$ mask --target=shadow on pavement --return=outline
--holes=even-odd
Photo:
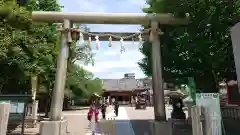
[[[148,134],[150,130],[150,126],[149,121],[152,121],[150,120],[130,120],[131,125],[133,130],[135,134],[136,135],[146,135],[147,132]]]
[[[80,107],[76,106],[63,110],[67,112],[68,111],[74,111],[77,110],[75,111],[80,110],[88,110],[90,108],[88,107]]]
[[[9,135],[23,135],[20,133],[8,133],[10,134],[6,134]],[[37,134],[24,133],[24,135],[41,135],[37,133]]]
[[[105,122],[107,122],[108,127],[106,128],[111,129],[115,127],[111,127],[115,124],[113,123],[110,122],[116,122],[116,124],[115,131],[116,135],[124,135],[122,134],[131,135],[148,135],[150,127],[149,126],[149,120],[108,120],[103,122],[107,123]],[[100,120],[100,124],[102,124],[101,122]],[[130,122],[130,126],[129,124]]]

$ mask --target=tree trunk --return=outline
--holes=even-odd
[[[31,91],[33,98],[34,101],[36,98],[37,93],[39,89],[39,82],[38,75],[36,74],[32,74],[31,79],[31,85],[32,91]]]
[[[46,101],[47,99],[47,104],[45,108],[45,117],[47,117],[48,119],[51,106],[52,94],[51,84],[49,84],[48,89],[48,93],[47,97]]]
[[[51,105],[51,96],[46,99],[47,100],[47,104],[45,108],[45,117],[48,118],[49,116],[50,109]]]

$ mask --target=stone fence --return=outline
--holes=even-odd
[[[32,102],[27,104],[25,110],[26,108],[25,113],[24,128],[35,128],[37,125],[38,117],[37,113],[38,109],[38,101],[34,101]],[[10,117],[14,117],[14,119],[10,118],[9,117],[8,128],[8,132],[10,132],[16,129],[17,128],[21,128],[23,126],[22,117],[21,115],[16,116],[12,116],[10,113]]]
[[[206,120],[205,122],[201,109],[199,109],[195,108],[195,110],[191,112],[192,118],[191,118],[184,120],[170,119],[168,120],[170,132],[170,135],[207,135],[205,125],[203,124],[201,128],[199,126],[201,122],[204,123],[208,122]],[[221,135],[239,135],[240,131],[239,124],[240,126],[240,107],[238,106],[223,106],[221,107],[222,121],[222,130],[223,134]],[[202,117],[194,117],[197,116],[201,116],[202,114]]]
[[[37,116],[38,112],[38,101],[36,100],[37,101],[33,101],[33,103],[28,103],[26,107],[26,111],[25,118],[26,123],[28,126],[29,127],[36,127],[36,125],[38,118],[38,114]]]

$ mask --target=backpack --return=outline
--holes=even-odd
[[[91,118],[90,113],[89,115],[88,113],[87,118],[90,122]]]
[[[87,115],[87,118],[90,122],[91,118],[93,112],[90,110],[92,109],[90,109]]]

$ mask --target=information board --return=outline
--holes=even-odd
[[[23,102],[19,102],[9,101],[3,100],[5,101],[0,101],[1,102],[10,103],[11,107],[10,113],[24,113],[24,103]]]
[[[207,115],[206,113],[209,122],[210,122],[208,126],[211,126],[210,128],[208,127],[207,129],[207,133],[210,129],[211,135],[222,135],[222,129],[221,125],[222,121],[221,116],[221,111],[220,107],[219,94],[217,93],[197,93],[196,96],[196,105],[199,106],[203,106],[207,111]],[[208,132],[207,135],[209,134]]]

